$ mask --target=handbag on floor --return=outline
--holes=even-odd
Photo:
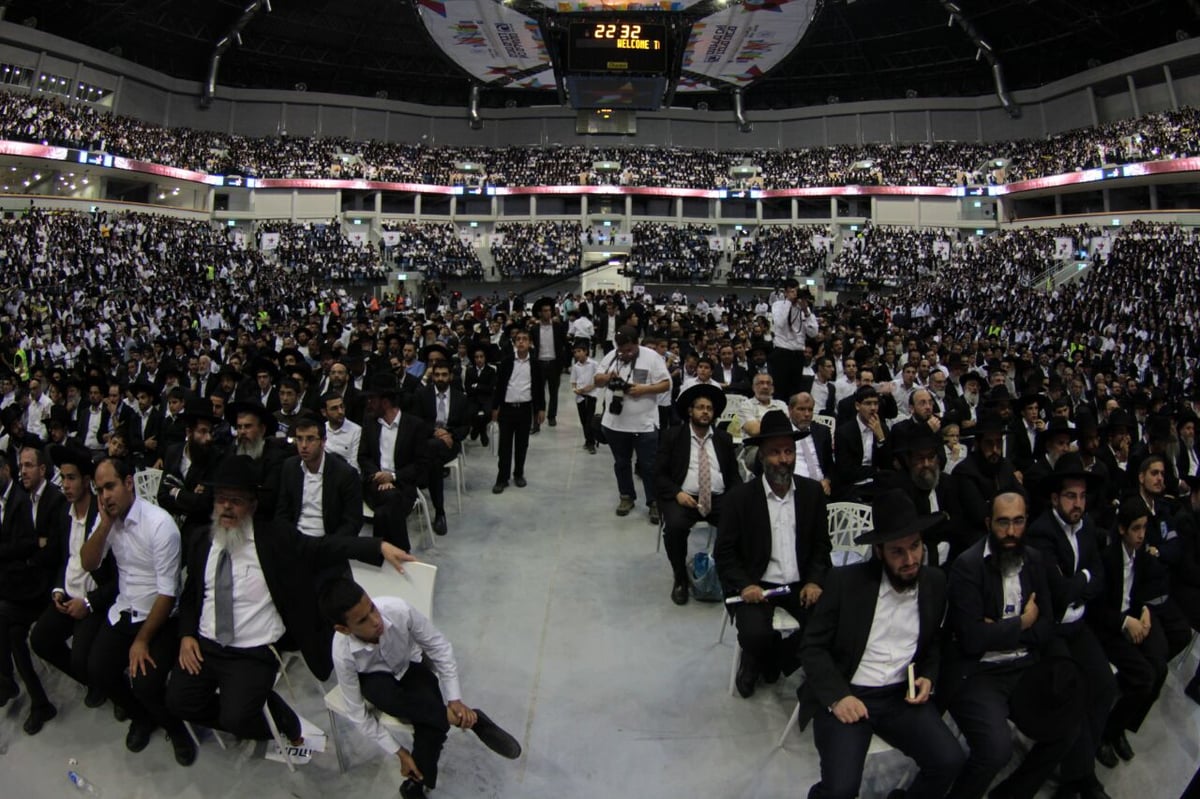
[[[724,597],[718,577],[715,562],[708,552],[700,551],[692,555],[688,563],[688,574],[691,585],[692,596],[699,601],[712,602],[721,602]]]

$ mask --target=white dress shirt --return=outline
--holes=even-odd
[[[325,451],[337,454],[344,458],[355,471],[359,471],[358,456],[361,440],[361,426],[345,418],[340,428],[335,429],[327,425]]]
[[[863,451],[861,466],[871,466],[872,462],[875,438],[873,431],[863,420],[861,416],[856,415],[855,419],[860,431]]]
[[[389,425],[382,416],[377,420],[380,425],[380,470],[394,475],[396,471],[395,456],[395,448],[401,412],[397,411],[395,416]]]
[[[532,401],[532,368],[530,360],[528,356],[524,359],[514,358],[512,373],[508,382],[504,401],[508,403],[523,403]]]
[[[181,544],[178,528],[168,512],[136,497],[125,517],[113,521],[101,558],[111,550],[116,561],[118,572],[118,595],[108,614],[109,623],[116,624],[123,612],[129,612],[134,623],[140,623],[146,619],[158,596],[179,597],[180,554]]]
[[[308,465],[301,459],[302,485],[302,494],[300,514],[297,526],[300,532],[311,537],[322,537],[326,534],[323,522],[323,474],[326,458],[322,453],[321,462],[315,472],[310,471]]]
[[[917,586],[898,592],[884,573],[881,578],[870,632],[858,666],[850,681],[852,685],[864,687],[883,687],[905,682],[907,678],[907,667],[915,656],[920,630]]]
[[[829,390],[836,385],[832,382],[823,382],[817,379],[814,379],[810,392],[814,400],[814,404],[815,412],[823,414],[827,404],[829,395]],[[834,396],[841,397],[840,392]]]
[[[86,447],[93,450],[103,448],[103,444],[100,441],[99,436],[101,432],[100,427],[102,411],[102,405],[95,408],[89,406],[87,414],[86,431],[83,442]]]
[[[556,359],[557,355],[554,346],[554,331],[553,324],[538,324],[538,359],[541,361],[552,361]]]
[[[227,646],[242,648],[267,646],[276,642],[284,635],[285,625],[272,600],[255,547],[252,528],[245,542],[229,551],[232,562],[233,586],[233,639]],[[210,547],[204,574],[204,596],[201,608],[199,631],[201,637],[216,642],[216,613],[215,586],[217,563],[222,548],[214,541]]]
[[[803,351],[807,337],[815,337],[818,332],[818,321],[816,315],[809,309],[804,310],[785,299],[774,302],[771,306],[773,341],[775,347],[790,350]]]
[[[714,496],[724,493],[725,489],[724,479],[720,469],[713,443],[713,433],[711,427],[707,430],[703,440],[697,437],[693,428],[688,423],[688,431],[690,435],[689,460],[688,470],[681,486],[682,491],[693,496],[699,496],[699,455],[702,448],[707,451],[711,482],[711,491]]]
[[[586,396],[597,397],[601,390],[595,386],[595,378],[598,368],[597,362],[588,356],[583,362],[573,361],[570,368],[570,381],[572,388],[583,388],[592,387],[590,391],[586,392]],[[576,402],[581,404],[584,400],[584,395],[575,395]]]
[[[824,480],[825,476],[821,467],[813,436],[811,434],[796,442],[796,456],[793,474],[819,481]]]
[[[1014,570],[1002,572],[1003,602],[1001,619],[1009,619],[1020,616],[1023,610],[1023,599],[1020,581],[1020,574],[1023,567],[1019,566]],[[980,658],[980,662],[995,663],[1005,662],[1019,659],[1027,655],[1027,651],[1023,646],[1016,649],[1004,651],[991,651],[986,653]],[[984,558],[986,562],[992,555],[989,541],[985,541],[984,552]]]
[[[763,481],[771,526],[772,549],[768,565],[761,578],[764,581],[781,585],[799,582],[800,576],[796,552],[795,513],[795,497],[794,484],[789,484],[788,491],[784,497],[777,496],[764,475]]]
[[[1132,596],[1134,564],[1136,553],[1130,553],[1127,547],[1122,544],[1123,567],[1122,598],[1121,611],[1123,615],[1128,612],[1132,603]],[[1124,619],[1121,624],[1124,625]]]
[[[1072,526],[1068,525],[1060,516],[1057,510],[1052,510],[1052,518],[1063,533],[1073,553],[1072,566],[1072,575],[1079,562],[1079,551],[1078,534],[1082,527],[1082,522]],[[1082,604],[1070,605],[1065,611],[1061,623],[1072,623],[1082,618],[1086,607]],[[1086,569],[1081,569],[1089,584],[1093,575]]]
[[[665,382],[670,385],[670,376],[664,359],[653,349],[640,345],[634,360],[628,363],[619,360],[619,351],[615,349],[606,355],[599,364],[598,371],[617,375],[627,380],[630,384],[645,385],[654,385]],[[622,414],[613,414],[610,400],[602,421],[603,426],[615,431],[634,433],[647,433],[657,429],[659,420],[658,409],[659,394],[646,394],[635,398],[625,393]]]
[[[396,741],[374,716],[366,712],[359,681],[359,673],[390,673],[397,681],[405,675],[410,664],[424,653],[430,659],[439,678],[442,695],[446,703],[462,699],[452,647],[449,642],[430,620],[403,600],[395,597],[373,597],[375,607],[381,614],[384,630],[376,644],[367,643],[351,635],[335,632],[332,647],[334,672],[344,695],[349,712],[346,716],[358,727],[360,732],[391,755],[400,748]]]
[[[96,588],[96,583],[90,572],[83,569],[80,554],[81,548],[92,531],[99,525],[100,517],[98,513],[90,531],[86,529],[87,512],[81,517],[76,517],[73,508],[68,510],[70,526],[67,561],[64,574],[64,585],[54,590],[63,590],[70,598],[83,598]]]

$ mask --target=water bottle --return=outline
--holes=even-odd
[[[93,796],[98,796],[99,792],[95,785],[89,782],[81,775],[72,769],[67,775],[69,780],[76,790],[82,793],[86,793]]]

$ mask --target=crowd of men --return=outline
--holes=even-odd
[[[747,235],[738,240],[727,280],[732,284],[776,284],[789,277],[808,277],[825,268],[832,245],[832,240],[821,246],[814,242],[814,236],[828,236],[826,226],[808,225],[794,226],[790,225],[770,226],[763,225],[751,236]]]
[[[583,185],[617,183],[630,186],[712,188],[730,185],[729,168],[748,162],[760,168],[754,185],[767,189],[861,184],[947,186],[1020,180],[1112,164],[1193,156],[1200,153],[1200,120],[1195,109],[1185,108],[1058,133],[1047,138],[988,143],[951,142],[843,145],[797,149],[758,149],[725,152],[712,149],[666,147],[612,148],[572,146],[484,148],[476,147],[441,147],[329,137],[272,136],[250,137],[213,131],[162,127],[40,93],[0,92],[0,137],[101,151],[148,162],[212,173],[275,178],[337,178],[452,185],[465,181],[454,164],[468,162],[481,165],[484,180],[494,186]],[[616,176],[594,172],[593,164],[606,161],[621,164]],[[1009,161],[1004,169],[979,172],[980,165],[998,157]]]
[[[582,225],[576,221],[547,220],[530,223],[517,223],[501,222],[496,225],[491,245],[491,253],[501,276],[519,279],[561,274],[573,271],[580,266],[582,253]]]
[[[633,243],[625,271],[640,278],[663,282],[710,282],[723,254],[720,249],[714,249],[710,242],[717,234],[716,226],[704,224],[668,225],[659,223],[637,222],[632,227]]]
[[[359,244],[352,241],[343,231],[339,219],[323,223],[270,220],[256,223],[259,249],[267,259],[274,258],[288,273],[311,279],[319,277],[323,280],[339,281],[380,281],[386,272],[378,250],[366,243]],[[276,245],[270,249],[263,246],[263,234],[277,234]]]
[[[414,222],[384,222],[382,229],[386,232],[396,232],[398,236],[395,244],[382,243],[385,257],[391,257],[402,271],[420,271],[430,280],[450,279],[469,280],[484,280],[483,268],[475,248],[463,240],[463,235],[452,223]]]

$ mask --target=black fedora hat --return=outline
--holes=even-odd
[[[872,545],[900,539],[924,531],[944,521],[949,517],[945,513],[919,514],[910,496],[900,489],[888,489],[876,495],[872,503],[872,517],[873,529],[856,537],[854,542],[859,545]]]
[[[83,476],[89,476],[94,473],[95,465],[89,452],[80,450],[74,447],[58,444],[50,445],[49,452],[51,461],[56,468],[60,468],[65,465],[75,465]]]
[[[1078,429],[1070,425],[1067,420],[1057,417],[1053,417],[1047,422],[1045,428],[1037,434],[1037,441],[1044,446],[1044,442],[1048,441],[1050,437],[1061,434],[1065,434],[1069,436],[1069,440],[1074,441],[1078,440],[1079,434]]]
[[[1080,410],[1075,415],[1075,428],[1078,438],[1082,438],[1088,434],[1099,430],[1098,422],[1094,414],[1089,410]]]
[[[1103,485],[1103,479],[1099,476],[1086,470],[1080,455],[1074,452],[1066,452],[1055,462],[1052,472],[1041,479],[1041,489],[1047,493],[1054,493],[1059,491],[1063,482],[1069,479],[1085,480],[1088,493],[1096,491]]]
[[[1052,741],[1064,738],[1076,727],[1084,713],[1086,696],[1084,679],[1078,667],[1071,658],[1063,656],[1051,656],[1025,668],[1009,698],[1009,716],[1022,733],[1035,741]]]
[[[542,296],[533,303],[531,310],[533,314],[539,314],[542,308],[548,306],[553,309],[555,305],[554,299],[548,296]]]
[[[186,427],[198,421],[207,421],[214,426],[223,421],[213,413],[213,408],[210,400],[199,396],[193,396],[186,401],[184,411],[181,417]]]
[[[1136,423],[1132,416],[1123,409],[1119,408],[1110,414],[1106,422],[1101,428],[1101,434],[1108,435],[1116,429],[1132,430],[1136,427]]]
[[[451,354],[447,347],[440,343],[434,343],[422,347],[419,352],[419,359],[423,362],[428,363],[430,353],[437,352],[442,356],[442,359],[448,363],[451,359]]]
[[[260,488],[257,468],[253,459],[246,455],[232,455],[223,459],[219,465],[212,480],[205,484],[212,488],[222,488],[239,490],[254,493]]]
[[[723,391],[718,387],[712,384],[696,383],[680,393],[675,402],[675,408],[680,417],[686,421],[689,417],[688,413],[693,402],[700,398],[707,398],[712,402],[714,419],[719,418],[726,408],[727,399]]]
[[[136,397],[138,393],[147,393],[152,399],[156,399],[158,395],[158,391],[155,385],[143,379],[140,379],[130,384],[129,389],[132,395]]]
[[[790,438],[795,442],[808,436],[811,432],[796,430],[785,412],[778,410],[772,410],[763,415],[760,425],[760,431],[758,435],[745,438],[743,443],[748,446],[753,445],[758,445],[771,438],[784,437]]]
[[[971,428],[971,432],[976,438],[982,435],[1007,432],[1007,426],[1003,419],[994,411],[990,410],[983,410],[978,414],[978,418],[975,426]]]
[[[399,392],[399,382],[394,374],[380,371],[370,374],[365,381],[361,395],[366,396],[396,396]]]
[[[893,451],[896,455],[924,449],[932,449],[940,453],[943,446],[940,436],[932,431],[927,425],[920,423],[910,425],[903,425],[899,431],[893,430]],[[943,424],[947,423],[943,418]]]
[[[242,414],[252,414],[260,420],[266,429],[266,436],[272,436],[277,429],[278,423],[276,417],[259,402],[251,401],[238,401],[228,405],[226,412],[227,418],[236,426],[237,417]]]

